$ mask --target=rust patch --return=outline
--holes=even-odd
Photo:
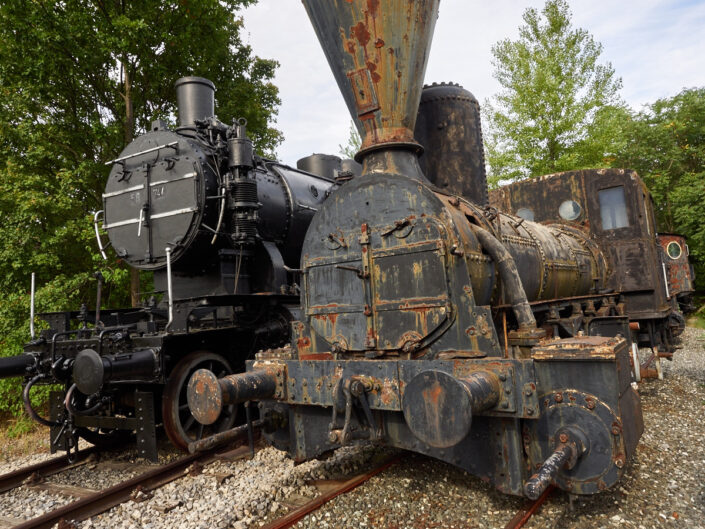
[[[366,64],[372,78],[373,82],[377,83],[382,79],[378,72],[376,71],[377,67],[375,63],[371,62],[367,62]]]
[[[366,26],[363,22],[359,22],[359,23],[351,27],[351,33],[356,39],[360,44],[361,46],[365,47],[370,40],[370,33]]]
[[[434,387],[423,391],[425,400],[429,401],[438,406],[440,398],[443,391],[440,385],[436,384]]]
[[[299,355],[299,360],[333,360],[334,358],[331,353],[311,353],[309,354],[303,354]]]

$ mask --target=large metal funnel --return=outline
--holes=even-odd
[[[360,133],[362,141],[361,150],[355,158],[359,162],[369,151],[392,147],[404,147],[422,150],[414,140],[413,134],[428,56],[440,0],[302,0],[304,4],[350,112]]]

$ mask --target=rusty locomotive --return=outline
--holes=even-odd
[[[177,80],[178,127],[172,130],[163,121],[155,121],[148,132],[135,139],[113,161],[103,197],[103,211],[95,214],[95,231],[101,253],[106,257],[99,229],[100,215],[114,252],[129,266],[153,272],[155,290],[141,307],[101,310],[102,277],[98,273],[96,311],[82,310],[39,315],[48,323],[36,338],[31,315],[32,339],[22,355],[0,359],[0,377],[24,377],[24,402],[28,415],[50,428],[51,449],[75,450],[79,436],[99,445],[113,444],[135,434],[140,456],[157,458],[156,427],[161,424],[172,443],[181,448],[207,434],[227,429],[237,423],[238,408],[232,407],[207,429],[193,419],[186,406],[186,385],[192,372],[202,366],[223,374],[244,370],[244,361],[259,349],[279,346],[289,341],[290,321],[298,317],[298,288],[289,267],[298,268],[302,238],[312,216],[336,186],[333,178],[356,167],[335,157],[315,155],[299,160],[299,169],[255,156],[242,119],[229,127],[214,117],[214,84],[204,78],[188,77]],[[43,383],[64,386],[51,392],[49,417],[42,416],[31,406],[30,391]]]
[[[301,319],[292,322],[292,345],[258,353],[243,373],[221,377],[205,369],[194,372],[186,394],[192,414],[202,425],[214,424],[225,407],[256,400],[267,440],[299,462],[351,443],[373,442],[414,451],[451,463],[494,484],[502,492],[536,498],[552,483],[573,494],[594,494],[617,483],[643,432],[641,404],[632,381],[641,369],[632,345],[651,345],[655,359],[673,352],[675,297],[665,289],[650,197],[641,180],[632,171],[586,171],[550,176],[487,194],[476,100],[455,85],[421,86],[440,1],[302,0],[363,141],[357,158],[363,165],[362,175],[340,186],[314,215],[303,242],[300,270],[302,280]],[[189,444],[195,451],[228,437],[227,433]]]

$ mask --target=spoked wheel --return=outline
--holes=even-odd
[[[190,353],[180,360],[170,375],[164,391],[162,402],[162,414],[165,431],[171,442],[178,448],[184,451],[188,450],[188,443],[201,439],[205,436],[230,429],[235,423],[237,411],[237,405],[232,405],[224,408],[222,413],[216,422],[206,427],[195,420],[188,407],[187,400],[187,388],[191,375],[198,369],[208,369],[219,378],[232,373],[232,369],[226,359],[219,355],[205,351],[197,351]]]

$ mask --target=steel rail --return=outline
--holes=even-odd
[[[555,485],[550,485],[541,495],[540,497],[527,507],[521,509],[507,524],[504,529],[521,529],[525,524],[544,502],[551,494],[556,489]]]
[[[374,476],[384,471],[390,467],[396,464],[401,460],[402,456],[398,455],[387,459],[378,466],[372,470],[354,477],[342,483],[335,488],[318,496],[304,505],[282,517],[277,519],[259,529],[282,529],[289,528],[305,516],[316,510],[329,501],[342,494],[349,492]]]
[[[50,528],[59,522],[68,523],[82,521],[101,513],[132,498],[134,493],[138,492],[147,493],[183,476],[192,465],[196,468],[206,465],[218,459],[227,453],[228,457],[232,458],[236,455],[232,445],[224,450],[222,447],[186,456],[158,468],[143,473],[113,486],[65,505],[43,515],[13,526],[13,529],[31,529]],[[234,439],[232,443],[241,443],[247,439],[246,431],[240,438]],[[247,445],[238,450],[244,455],[251,450]]]
[[[89,456],[99,451],[96,447],[90,447],[76,453],[77,460],[71,463],[65,456],[55,457],[36,464],[30,465],[2,475],[0,475],[0,493],[10,490],[20,485],[27,479],[34,475],[43,476],[54,474],[59,472],[85,463]]]

